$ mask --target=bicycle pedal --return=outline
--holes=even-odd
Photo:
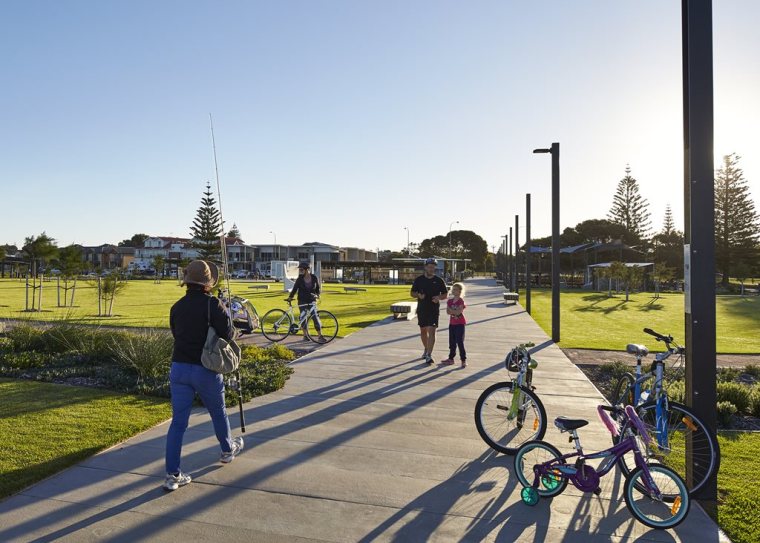
[[[533,391],[537,390],[536,389],[536,386],[531,385],[530,389]]]
[[[597,496],[599,496],[601,494],[602,490],[600,487],[598,487],[592,492]]]

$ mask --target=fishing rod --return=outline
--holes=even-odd
[[[223,217],[221,191],[220,184],[213,121],[211,113],[209,113],[210,126],[212,145],[218,202],[220,219],[222,230],[220,238],[220,242],[222,254],[222,266],[226,287],[228,303],[227,304],[227,311],[230,322],[234,327],[231,304],[231,291],[229,275],[225,225]],[[241,432],[245,433],[246,430],[243,403],[243,397],[242,380],[240,370],[238,365],[238,369],[234,373],[234,377],[230,377],[229,384],[230,388],[238,392],[238,398]]]

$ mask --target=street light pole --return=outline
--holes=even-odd
[[[526,196],[526,266],[525,270],[526,278],[526,303],[525,307],[528,314],[531,314],[531,261],[532,257],[531,250],[531,195],[529,192]]]
[[[533,153],[539,154],[544,153],[552,154],[552,267],[552,339],[555,343],[560,341],[560,243],[559,239],[560,209],[560,144],[555,142],[550,148],[534,149]]]
[[[684,131],[684,198],[685,210],[684,233],[684,287],[686,358],[685,371],[686,403],[706,425],[713,436],[717,430],[716,409],[716,377],[715,366],[716,344],[714,196],[714,126],[712,8],[712,0],[682,0],[682,39]],[[715,472],[694,496],[708,512],[715,514],[717,501],[717,483]],[[686,443],[686,476],[688,484],[704,475],[704,467],[692,454],[692,440],[689,433]]]
[[[512,227],[509,227],[508,250],[509,254],[509,258],[506,260],[508,264],[507,263],[506,269],[508,270],[509,284],[505,283],[505,288],[511,291],[513,282],[512,265],[512,254],[513,236],[513,232]]]
[[[449,271],[452,276],[452,280],[453,278],[453,263],[451,262],[452,256],[452,245],[451,236],[452,228],[454,224],[459,224],[459,223],[458,219],[457,221],[453,221],[450,223],[448,236],[449,238],[449,251],[450,269]]]
[[[513,277],[514,288],[513,292],[519,293],[518,265],[519,257],[519,216],[515,214],[514,247]]]
[[[274,257],[274,250],[278,249],[277,248],[277,240],[276,233],[272,231],[268,232],[271,234],[273,234],[274,238],[273,255]],[[279,250],[277,250],[278,257],[279,259]]]
[[[407,243],[406,247],[407,251],[407,256],[409,257],[411,253],[410,252],[410,239],[409,228],[410,227],[406,226],[403,228],[406,230],[407,234]]]

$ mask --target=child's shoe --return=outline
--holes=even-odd
[[[461,359],[461,366],[462,368],[466,368],[467,366],[466,359]],[[453,364],[453,359],[452,362]]]

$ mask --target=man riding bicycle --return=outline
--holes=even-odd
[[[299,308],[301,312],[302,328],[304,335],[303,341],[310,341],[306,329],[307,326],[305,316],[309,305],[319,299],[320,292],[321,292],[318,278],[310,272],[310,265],[306,262],[301,262],[298,267],[299,271],[299,277],[297,278],[288,298],[289,303],[294,297],[297,294]],[[317,329],[319,342],[327,342],[322,333],[322,325],[315,311],[314,316],[316,330]]]

